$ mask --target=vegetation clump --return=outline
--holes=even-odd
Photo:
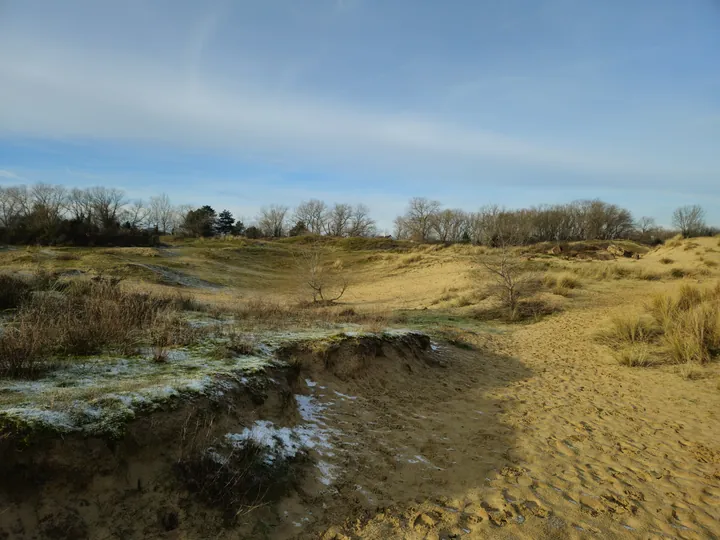
[[[656,358],[664,357],[676,364],[707,364],[716,358],[720,352],[720,283],[713,288],[701,289],[692,285],[683,285],[676,295],[660,295],[655,297],[645,309],[644,313],[634,316],[613,318],[609,327],[597,336],[601,342],[614,348],[619,361],[627,365],[650,365],[650,353],[655,353]]]
[[[60,362],[73,357],[97,354],[107,350],[116,350],[125,355],[137,353],[139,346],[148,341],[152,332],[168,314],[181,308],[184,301],[173,297],[128,291],[115,279],[100,278],[95,280],[69,282],[60,287],[30,289],[22,293],[17,302],[17,311],[9,317],[0,336],[0,374],[13,376],[37,374],[55,362]],[[0,294],[7,298],[7,293]]]

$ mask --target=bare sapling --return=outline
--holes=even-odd
[[[513,255],[508,243],[500,241],[498,257],[489,258],[482,256],[480,262],[484,269],[493,281],[492,293],[498,297],[502,305],[506,309],[511,320],[515,320],[518,316],[518,309],[520,301],[527,292],[528,284],[527,274],[519,257]]]
[[[342,267],[327,264],[325,254],[321,245],[316,242],[300,247],[296,256],[296,261],[298,269],[298,274],[302,282],[304,290],[310,293],[313,304],[322,305],[332,305],[342,298],[348,287],[348,281],[344,275]]]

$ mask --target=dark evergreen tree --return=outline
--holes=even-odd
[[[245,236],[249,239],[258,239],[263,237],[262,232],[259,228],[254,226],[249,226],[245,231]]]
[[[189,211],[185,217],[182,226],[184,233],[191,236],[200,237],[210,237],[214,235],[216,222],[216,213],[212,207],[206,205],[198,209]]]
[[[298,221],[290,230],[288,234],[292,237],[295,236],[299,236],[304,235],[309,233],[308,229],[304,221]]]
[[[245,232],[246,231],[244,223],[240,220],[237,220],[233,228],[233,234],[238,236],[242,236]]]
[[[235,220],[231,212],[225,209],[219,213],[216,222],[216,229],[218,233],[223,234],[232,234],[234,230],[235,226]]]

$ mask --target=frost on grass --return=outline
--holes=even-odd
[[[238,386],[249,383],[249,378],[278,363],[275,352],[286,344],[342,336],[345,329],[332,328],[292,332],[269,332],[252,336],[259,345],[254,355],[217,360],[211,354],[213,342],[169,349],[166,362],[151,362],[152,351],[146,350],[138,357],[120,357],[104,356],[74,359],[65,363],[61,368],[35,380],[0,379],[0,417],[16,423],[45,428],[62,433],[77,432],[98,435],[121,435],[125,424],[139,413],[155,410],[172,399],[186,396],[203,395],[217,399]],[[325,407],[306,396],[296,396],[299,412],[307,425],[295,429],[295,434],[307,448],[322,448],[327,442],[327,436],[318,435],[319,426],[323,426],[322,413]],[[390,331],[386,335],[398,337],[416,333],[409,331]],[[287,434],[280,432],[275,435],[288,442],[286,448],[294,448],[291,440],[281,438]],[[305,383],[312,391],[317,384],[308,379]],[[354,399],[353,396],[337,395],[342,399]]]

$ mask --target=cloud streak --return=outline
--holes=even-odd
[[[239,87],[218,79],[189,80],[183,74],[134,57],[92,55],[86,52],[52,47],[35,48],[27,42],[4,47],[7,53],[0,56],[0,84],[3,106],[0,110],[0,135],[48,138],[78,138],[128,141],[143,144],[150,142],[188,149],[333,164],[363,165],[370,163],[380,167],[423,168],[432,165],[440,169],[448,165],[470,168],[505,162],[583,172],[645,174],[664,173],[668,170],[623,157],[582,152],[414,115],[403,115],[381,110],[366,110],[279,94],[269,94],[246,83]],[[191,64],[194,72],[220,15],[217,10],[202,23],[191,45]]]
[[[0,179],[17,180],[22,180],[22,177],[11,171],[3,169],[0,169]]]

